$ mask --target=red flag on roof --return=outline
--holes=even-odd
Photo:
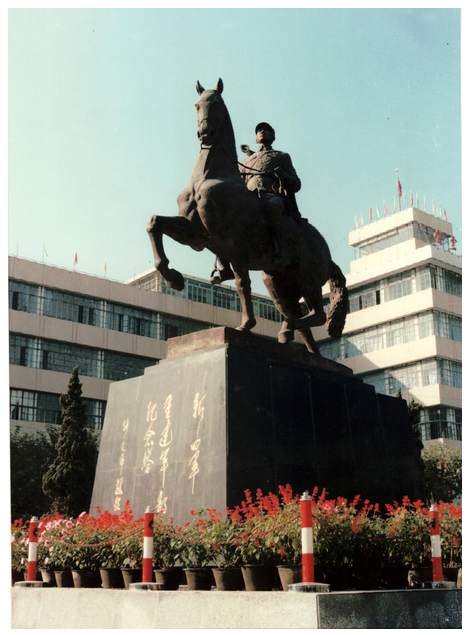
[[[384,204],[384,211],[385,215],[388,215],[388,209],[386,204],[384,200],[383,202]]]
[[[372,220],[372,207],[370,207],[370,223]]]
[[[446,210],[444,207],[444,216],[446,221],[448,220]]]
[[[77,251],[75,254],[75,258],[74,262],[76,265],[78,261],[77,260]]]

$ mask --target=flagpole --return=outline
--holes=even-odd
[[[398,190],[399,206],[399,211],[401,211],[401,197],[402,193],[400,184],[399,179],[398,173],[398,169],[396,169],[397,185]]]

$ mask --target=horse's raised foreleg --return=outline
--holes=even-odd
[[[256,322],[253,306],[251,292],[251,283],[248,269],[240,270],[234,267],[235,278],[237,291],[241,302],[242,310],[242,322],[237,328],[237,330],[250,330],[255,326]]]
[[[166,235],[182,244],[187,245],[199,250],[205,248],[204,238],[188,219],[182,216],[177,216],[169,217],[153,215],[149,219],[147,226],[147,231],[151,241],[156,269],[160,272],[168,285],[178,291],[184,290],[184,279],[180,272],[174,269],[169,268],[169,261],[165,253],[163,243],[163,235]]]

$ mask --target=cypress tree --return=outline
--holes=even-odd
[[[97,443],[90,431],[86,429],[86,407],[81,397],[82,387],[78,374],[78,367],[75,367],[70,378],[67,392],[60,397],[60,403],[62,407],[62,420],[58,440],[55,448],[58,454],[43,477],[43,491],[51,500],[50,513],[57,512],[66,516],[78,516],[81,512],[89,510],[97,458]]]

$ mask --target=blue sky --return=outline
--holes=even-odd
[[[339,266],[347,273],[353,253],[347,242],[356,215],[368,224],[370,207],[384,215],[384,200],[391,213],[396,195],[396,168],[409,206],[411,190],[428,207],[445,208],[461,252],[460,14],[458,9],[14,9],[9,11],[9,254],[73,269],[76,252],[78,271],[103,276],[105,264],[108,278],[124,281],[153,267],[151,246],[144,227],[150,214],[177,215],[176,197],[188,182],[199,150],[195,110],[197,79],[206,88],[213,88],[220,76],[225,86],[223,96],[233,121],[237,145],[247,143],[255,147],[254,126],[260,121],[269,121],[277,131],[274,147],[290,153],[303,187],[296,197],[302,214],[323,233]],[[182,272],[207,278],[215,257],[208,251],[199,253],[165,239],[171,264]],[[259,275],[254,275],[254,290],[266,294]]]

